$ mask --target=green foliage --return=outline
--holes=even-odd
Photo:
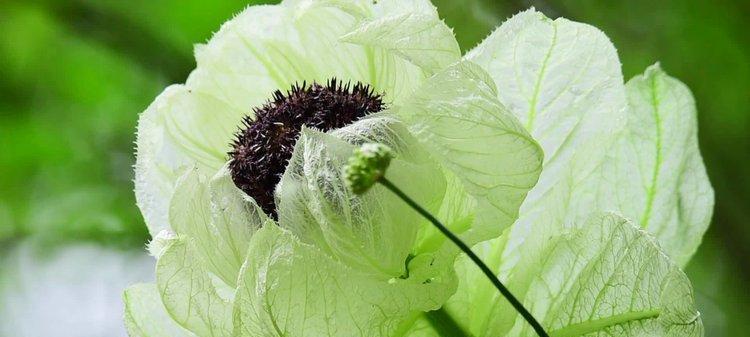
[[[5,209],[7,221],[0,222],[1,232],[11,236],[38,234],[53,243],[63,239],[93,239],[128,245],[137,244],[145,239],[137,209],[127,205],[134,200],[129,194],[132,177],[129,167],[131,152],[129,144],[134,126],[133,111],[160,87],[159,81],[130,60],[124,59],[100,44],[82,38],[65,29],[58,20],[37,7],[18,5],[3,11],[2,31],[20,32],[16,34],[3,34],[0,43],[0,54],[6,65],[1,71],[4,85],[10,85],[14,90],[1,94],[6,105],[1,107],[0,137],[3,144],[3,178],[1,184],[0,209]]]

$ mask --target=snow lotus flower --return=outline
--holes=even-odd
[[[270,6],[251,6],[224,25],[207,44],[196,47],[197,66],[184,84],[168,87],[140,117],[137,143],[136,198],[153,238],[149,248],[157,260],[157,284],[138,284],[126,290],[126,325],[132,336],[394,336],[441,331],[419,328],[425,314],[445,306],[460,282],[453,266],[459,251],[414,211],[379,185],[358,196],[346,186],[344,167],[349,156],[362,143],[381,143],[395,153],[386,176],[472,246],[500,236],[503,249],[529,243],[530,260],[555,240],[531,235],[564,224],[556,216],[536,227],[530,219],[550,214],[576,220],[590,198],[556,204],[567,191],[603,187],[595,181],[578,178],[596,176],[624,126],[625,96],[616,53],[599,31],[584,25],[563,29],[556,40],[563,52],[539,52],[548,31],[533,23],[550,21],[532,10],[512,19],[476,49],[463,58],[452,32],[427,0],[388,1],[297,0]],[[692,314],[689,282],[675,276],[674,305],[674,315]],[[654,244],[627,222],[623,225],[607,227],[613,235],[632,234],[640,246]],[[630,209],[617,204],[591,204],[587,211]],[[517,255],[504,259],[504,268],[520,268],[523,259]],[[503,43],[515,33],[527,39],[515,45]],[[661,202],[651,207],[659,212],[676,203]],[[667,255],[658,255],[664,266],[672,266]],[[464,290],[456,298],[475,299]],[[683,227],[682,217],[669,226]],[[462,281],[471,274],[460,268]],[[548,158],[542,171],[543,151]],[[571,232],[588,226],[571,226]],[[462,305],[450,302],[448,309]]]
[[[342,1],[286,1],[279,5],[250,7],[225,25],[207,44],[196,48],[197,67],[184,85],[169,86],[140,117],[137,146],[136,195],[150,231],[155,237],[150,249],[158,258],[156,287],[141,286],[128,293],[128,299],[158,295],[169,315],[178,325],[198,335],[274,335],[282,332],[347,335],[362,330],[374,335],[391,335],[412,313],[437,309],[454,292],[457,280],[451,266],[458,251],[414,211],[379,187],[360,197],[347,188],[342,169],[356,145],[367,142],[386,143],[396,154],[387,175],[444,220],[468,242],[475,243],[495,237],[516,219],[519,206],[541,172],[542,150],[515,117],[499,103],[493,81],[479,66],[463,61],[452,31],[440,20],[434,7],[427,1],[346,2]],[[144,326],[133,313],[132,327]]]

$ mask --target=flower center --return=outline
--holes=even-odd
[[[231,159],[229,166],[233,180],[236,186],[252,197],[265,212],[276,219],[277,215],[274,198],[274,189],[280,180],[291,157],[295,143],[303,126],[326,131],[346,126],[369,114],[381,111],[384,106],[381,95],[375,94],[372,88],[359,82],[353,85],[332,79],[327,84],[295,85],[285,94],[280,91],[275,92],[272,99],[263,106],[254,108],[254,117],[246,116],[229,153]]]

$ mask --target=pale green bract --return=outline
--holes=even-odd
[[[669,267],[673,280],[655,289],[642,288],[641,292],[607,294],[601,284],[593,284],[579,292],[601,294],[598,301],[581,298],[576,307],[555,309],[555,302],[566,301],[567,293],[549,291],[564,286],[573,275],[566,275],[576,264],[556,258],[560,241],[554,237],[563,231],[590,240],[591,227],[597,225],[589,219],[592,213],[612,211],[622,214],[657,238],[665,253],[679,265],[684,265],[695,250],[708,225],[713,204],[713,194],[697,149],[695,108],[689,91],[678,81],[669,77],[655,65],[623,86],[615,49],[603,33],[593,27],[563,19],[551,20],[532,9],[512,17],[465,57],[487,68],[500,89],[500,98],[521,120],[546,151],[545,166],[538,183],[530,192],[521,209],[519,218],[504,236],[474,247],[513,291],[557,336],[578,336],[575,332],[586,331],[591,335],[702,336],[702,324],[693,304],[690,284],[675,266]],[[510,306],[497,298],[494,290],[470,262],[464,259],[459,264],[461,279],[458,292],[447,304],[449,311],[461,317],[468,331],[477,335],[533,336]],[[631,249],[622,255],[637,262],[620,266],[622,274],[657,273],[646,268],[658,248],[654,246],[645,255],[646,248]],[[650,298],[650,309],[661,312],[659,317],[643,317],[638,310],[617,301],[628,300],[633,304]],[[618,237],[641,237],[633,242],[649,242],[646,232],[636,232],[623,225],[610,229]],[[604,283],[604,287],[619,287],[622,281],[614,275]],[[607,277],[600,268],[584,276],[593,279]],[[549,271],[558,275],[541,283],[536,279]],[[592,240],[583,244],[596,248],[606,241]],[[581,262],[594,263],[593,258],[578,252]],[[594,313],[594,305],[604,305],[608,313]],[[665,255],[656,255],[662,264],[671,264]],[[568,321],[547,316],[554,310]],[[603,246],[601,254],[609,253],[611,246]],[[633,279],[629,287],[642,286]],[[539,291],[548,293],[537,299]],[[588,313],[581,311],[590,305]]]
[[[452,292],[445,281],[437,278],[453,278],[452,272],[432,278],[433,282],[425,285],[412,279],[384,282],[350,268],[342,263],[326,258],[325,254],[313,246],[300,243],[292,234],[274,226],[262,228],[253,242],[252,251],[257,252],[258,257],[249,261],[241,276],[242,287],[238,288],[235,306],[236,334],[243,336],[346,336],[355,335],[388,337],[392,335],[407,315],[414,310],[431,310],[440,306],[445,293]]]
[[[125,303],[124,318],[126,328],[131,337],[194,337],[195,335],[182,328],[169,317],[160,300],[158,291],[155,285],[151,284],[137,284],[129,287],[123,294],[123,299]]]
[[[692,300],[693,292],[688,279],[660,248],[650,236],[619,215],[606,213],[593,215],[584,222],[547,236],[548,244],[543,251],[529,252],[536,257],[534,263],[516,266],[511,275],[503,277],[513,292],[548,330],[551,337],[600,336],[671,336],[690,337],[703,335],[703,326]],[[474,336],[537,336],[534,332],[506,301],[500,299],[486,279],[474,274],[471,263],[462,263],[459,272],[469,276],[463,278],[472,286],[451,299],[446,309],[460,320]],[[439,336],[428,329],[422,329],[409,336]]]
[[[428,0],[287,0],[278,5],[249,7],[224,25],[207,44],[196,47],[197,67],[184,84],[169,86],[140,117],[137,143],[136,198],[153,238],[148,248],[157,259],[156,285],[136,285],[125,291],[126,325],[131,336],[437,336],[421,314],[443,307],[475,336],[532,336],[533,332],[465,259],[459,259],[456,247],[401,200],[379,185],[358,196],[346,186],[344,167],[356,146],[381,142],[395,153],[386,177],[476,249],[554,336],[701,336],[701,320],[693,304],[690,284],[669,257],[684,265],[696,248],[711,216],[712,195],[697,147],[694,105],[685,87],[655,68],[624,86],[616,51],[604,34],[590,26],[561,19],[552,21],[532,9],[512,17],[463,59],[452,32]],[[271,219],[233,183],[227,165],[229,143],[244,114],[264,103],[275,90],[287,90],[294,83],[324,82],[332,78],[369,84],[386,99],[387,109],[329,133],[303,128],[275,194],[279,221]],[[638,225],[653,233],[666,253]],[[633,222],[601,210],[620,213]]]
[[[696,250],[710,221],[714,203],[713,194],[698,146],[697,137],[697,120],[694,100],[688,88],[676,79],[669,77],[657,64],[648,68],[643,74],[630,80],[626,85],[629,108],[627,127],[605,160],[604,178],[609,184],[602,184],[602,199],[612,203],[607,206],[622,212],[658,238],[664,250],[680,265],[685,265]],[[618,158],[633,158],[626,161]]]

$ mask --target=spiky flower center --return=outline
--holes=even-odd
[[[324,85],[318,83],[295,85],[285,94],[277,90],[270,101],[260,107],[254,108],[254,114],[245,117],[232,145],[230,167],[232,178],[236,186],[252,197],[265,212],[277,219],[274,197],[274,189],[279,182],[292,155],[293,149],[303,126],[326,131],[346,126],[369,114],[383,110],[384,105],[380,94],[375,94],[372,88],[359,82],[353,85],[332,79]]]

